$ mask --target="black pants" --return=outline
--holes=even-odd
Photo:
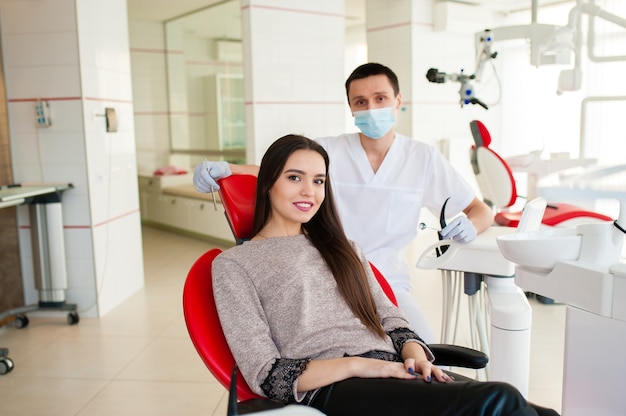
[[[530,405],[514,387],[506,383],[494,382],[480,382],[472,380],[447,383],[432,382],[428,384],[421,380],[378,379],[354,378],[335,383],[322,389],[311,405],[329,416],[350,415],[368,416],[406,415],[453,416],[517,416],[558,415],[555,411]]]

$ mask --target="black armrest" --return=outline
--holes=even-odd
[[[477,369],[485,368],[489,360],[487,355],[482,352],[469,348],[455,345],[443,344],[429,344],[428,346],[435,356],[435,360],[434,364],[442,366],[450,366]]]

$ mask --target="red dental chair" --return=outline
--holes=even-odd
[[[495,221],[500,226],[517,227],[522,215],[522,211],[508,211],[507,209],[516,203],[518,196],[515,180],[507,162],[500,157],[494,150],[489,147],[491,143],[491,137],[489,132],[482,122],[474,120],[470,122],[470,127],[475,143],[471,150],[471,164],[485,202],[496,210]],[[555,203],[549,201],[542,220],[542,224],[550,226],[559,225],[565,221],[577,218],[587,218],[593,221],[613,221],[610,217],[566,203]]]
[[[183,310],[187,328],[194,346],[204,363],[219,382],[228,390],[231,380],[231,376],[235,362],[222,331],[212,293],[211,265],[214,259],[222,251],[216,248],[208,251],[198,258],[189,270],[183,290]],[[219,181],[220,188],[219,192],[226,216],[238,244],[252,237],[254,205],[256,188],[256,177],[249,175],[232,175]],[[439,365],[462,367],[476,369],[484,368],[489,360],[482,352],[459,346],[438,344],[429,346],[437,358],[435,363]],[[237,409],[240,414],[270,409],[283,406],[254,393],[241,376],[236,378],[236,396],[239,401]],[[395,297],[391,288],[382,275],[372,266],[376,276],[384,291],[395,305]],[[454,374],[455,378],[464,380],[464,376]]]

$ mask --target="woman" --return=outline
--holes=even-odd
[[[258,177],[253,239],[248,242],[228,250],[217,257],[213,263],[214,296],[225,335],[243,376],[254,391],[275,400],[312,406],[329,415],[349,414],[372,415],[398,414],[477,415],[537,415],[517,390],[506,383],[452,382],[451,377],[432,364],[434,356],[417,334],[412,331],[402,312],[391,303],[381,289],[360,249],[345,237],[334,203],[328,172],[328,155],[318,143],[301,136],[289,135],[279,139],[270,146],[263,158]]]

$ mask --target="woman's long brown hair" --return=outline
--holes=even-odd
[[[324,159],[326,168],[325,197],[318,211],[310,221],[302,225],[304,233],[321,254],[334,276],[340,293],[350,308],[366,327],[381,338],[385,336],[369,286],[365,269],[344,232],[335,204],[328,170],[329,158],[324,148],[315,141],[299,135],[287,135],[276,140],[268,149],[262,159],[257,182],[254,224],[254,236],[260,231],[271,217],[271,206],[269,198],[269,190],[279,178],[290,155],[298,150],[311,150],[320,154]]]

